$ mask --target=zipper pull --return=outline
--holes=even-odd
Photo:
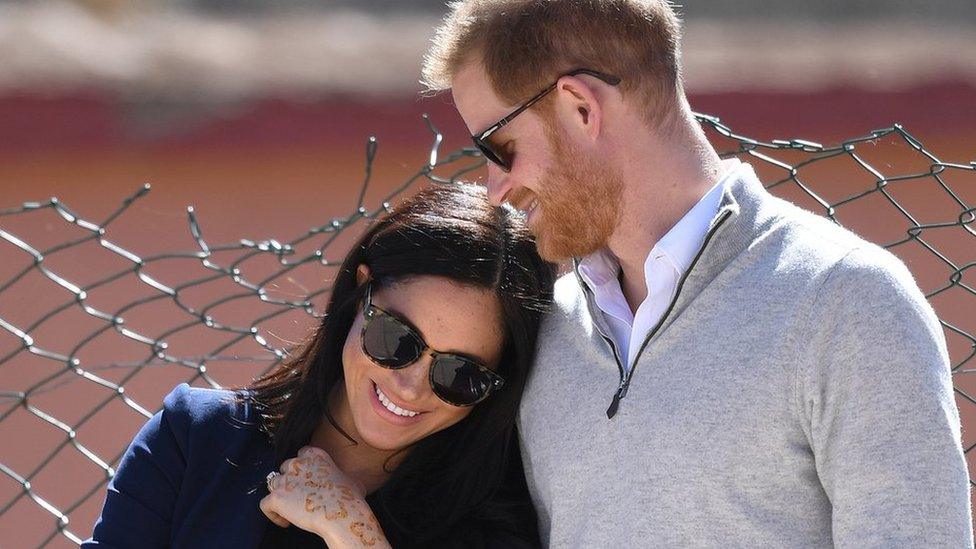
[[[608,419],[612,419],[616,414],[618,410],[620,400],[626,396],[628,383],[625,379],[621,383],[614,395],[610,405],[606,412]]]

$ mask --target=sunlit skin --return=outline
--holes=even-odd
[[[492,136],[493,141],[514,151],[513,168],[508,174],[489,162],[486,183],[492,203],[507,202],[524,211],[536,198],[546,198],[529,218],[530,229],[537,236],[540,251],[551,258],[584,255],[604,245],[620,262],[622,290],[633,311],[647,295],[643,272],[644,261],[657,241],[720,179],[721,162],[692,115],[683,96],[675,100],[673,110],[663,125],[651,127],[642,115],[644,106],[623,96],[621,90],[584,75],[560,78],[547,99],[552,109],[550,127],[558,148],[549,141],[544,120],[534,106]],[[482,65],[470,61],[453,75],[452,94],[456,108],[471,133],[479,133],[509,113],[518,105],[501,99],[492,89]],[[609,216],[617,221],[608,230],[605,222],[590,234],[578,234],[581,225]],[[552,204],[574,194],[573,204]],[[567,234],[574,235],[562,245],[555,238]],[[546,215],[546,210],[561,209],[562,215]],[[570,187],[584,191],[570,193]],[[620,192],[613,191],[619,182]]]
[[[292,524],[304,530],[316,533],[332,547],[371,547],[378,549],[390,547],[372,510],[366,502],[362,485],[340,470],[327,452],[314,446],[306,446],[299,450],[296,457],[285,460],[280,467],[280,475],[270,481],[269,494],[260,501],[260,508],[271,521],[280,527],[287,527]]]
[[[411,445],[464,419],[473,408],[453,406],[441,400],[433,393],[428,380],[431,359],[429,351],[407,368],[392,370],[376,365],[362,350],[360,335],[363,319],[360,309],[347,337],[342,354],[344,381],[330,396],[331,416],[352,441],[324,419],[312,436],[310,444],[280,465],[281,475],[272,481],[272,490],[261,502],[261,509],[272,522],[283,528],[291,524],[320,535],[331,547],[390,547],[364,496],[380,487]],[[385,288],[375,288],[372,294],[373,304],[410,322],[432,349],[472,356],[489,367],[497,367],[504,343],[501,304],[493,291],[457,283],[445,278],[423,276],[409,279]],[[400,417],[379,405],[375,392],[377,386],[401,408],[421,413],[413,418]],[[366,283],[370,271],[361,265],[357,274],[359,284]]]
[[[379,453],[388,453],[405,448],[416,442],[461,420],[469,414],[472,408],[454,406],[439,399],[432,391],[428,376],[432,360],[429,351],[409,367],[393,370],[378,366],[362,351],[360,333],[364,317],[360,313],[353,324],[343,350],[344,390],[335,395],[335,419],[353,438]],[[425,276],[410,279],[387,288],[377,288],[372,295],[372,301],[377,306],[410,321],[431,348],[470,356],[492,368],[500,361],[503,343],[501,304],[492,290],[459,284],[444,278]],[[375,391],[376,386],[398,407],[421,413],[413,418],[398,417],[384,409],[377,409],[378,400]]]
[[[545,259],[558,260],[589,254],[604,246],[615,229],[620,216],[620,194],[622,187],[620,169],[604,151],[611,141],[607,133],[601,133],[600,117],[604,114],[596,94],[618,94],[612,87],[588,83],[593,77],[566,77],[564,82],[538,106],[524,112],[492,136],[492,143],[514,153],[513,169],[507,173],[489,162],[487,185],[490,199],[497,204],[507,202],[528,213],[528,224],[536,236],[539,252]],[[472,132],[478,132],[513,110],[515,106],[505,104],[491,91],[483,72],[475,65],[470,64],[455,75],[453,93],[456,106]],[[567,98],[584,104],[585,115],[572,114],[567,121],[558,105]],[[582,116],[583,125],[576,123],[575,116]],[[543,105],[550,107],[543,116]]]

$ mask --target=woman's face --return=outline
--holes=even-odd
[[[429,350],[409,366],[394,371],[375,364],[362,350],[361,331],[364,319],[360,305],[360,311],[349,332],[343,350],[344,392],[333,401],[341,408],[334,411],[337,416],[350,419],[354,432],[348,433],[361,442],[379,450],[397,450],[408,446],[463,419],[473,407],[458,407],[443,401],[433,393],[428,378],[432,359]],[[371,300],[374,305],[409,322],[432,349],[442,352],[456,353],[475,358],[495,370],[502,354],[503,340],[501,304],[493,291],[456,283],[443,277],[425,276],[410,279],[386,288],[373,288]],[[409,413],[400,414],[390,411],[381,398]]]

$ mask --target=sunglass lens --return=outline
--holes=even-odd
[[[463,406],[474,404],[483,398],[488,392],[491,382],[476,364],[460,357],[450,356],[438,356],[434,362],[430,375],[435,392],[443,399],[452,404]]]
[[[365,350],[373,360],[382,365],[391,368],[402,368],[414,362],[422,352],[422,345],[410,328],[387,315],[381,314],[374,318],[368,325],[363,335],[363,345]]]
[[[502,168],[506,172],[511,169],[510,159],[505,156],[498,153],[486,141],[475,138],[474,141],[478,148],[486,158],[486,159]]]

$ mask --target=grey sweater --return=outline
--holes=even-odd
[[[629,378],[623,383],[606,322],[573,272],[561,278],[556,285],[556,307],[543,324],[537,360],[523,399],[519,421],[527,483],[539,513],[542,538],[550,547],[973,547],[969,487],[944,337],[939,322],[904,265],[891,254],[820,217],[767,194],[750,169],[729,185],[700,253],[680,285],[671,308],[647,339]],[[615,394],[622,395],[615,410],[608,411]]]

